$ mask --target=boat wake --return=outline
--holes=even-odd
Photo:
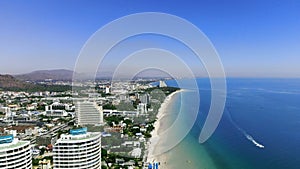
[[[250,141],[256,146],[260,148],[264,148],[264,145],[263,145],[259,143],[255,140],[254,141],[253,137],[246,133],[244,134],[249,141]]]
[[[243,134],[246,138],[247,139],[253,143],[256,147],[261,148],[265,148],[265,146],[259,143],[249,134],[243,129],[237,125],[237,124],[232,118],[229,110],[227,108],[227,113],[226,113],[228,117],[228,118],[230,121],[235,127],[237,129]]]

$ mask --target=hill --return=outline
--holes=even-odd
[[[17,75],[13,76],[16,78],[23,81],[30,81],[35,82],[49,80],[51,79],[53,81],[71,81],[73,76],[73,71],[64,69],[57,69],[55,70],[42,70],[34,71],[30,73]]]
[[[10,75],[0,75],[0,88],[1,90],[12,91],[24,91],[28,92],[47,91],[55,91],[57,92],[71,90],[71,86],[57,85],[45,85],[37,84],[29,82],[25,82],[17,79],[14,77]]]

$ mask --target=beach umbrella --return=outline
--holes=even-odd
[[[152,169],[152,164],[151,163],[148,165],[148,169]]]
[[[158,169],[158,163],[155,163],[156,169]]]

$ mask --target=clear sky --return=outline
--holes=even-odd
[[[80,50],[89,37],[102,26],[122,16],[139,12],[161,12],[173,14],[186,19],[194,24],[205,33],[212,42],[217,50],[223,63],[227,76],[262,77],[300,77],[300,1],[284,0],[272,0],[268,1],[260,0],[241,1],[237,0],[186,1],[166,0],[106,0],[100,1],[68,0],[30,1],[0,0],[0,73],[23,73],[41,69],[55,69],[60,68],[73,69],[75,62]]]

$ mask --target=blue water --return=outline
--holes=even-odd
[[[232,79],[227,79],[227,98],[226,105],[222,119],[217,129],[211,138],[203,144],[198,144],[198,137],[206,117],[210,104],[210,84],[208,79],[197,79],[201,98],[199,113],[197,120],[189,134],[186,137],[178,146],[174,148],[175,155],[170,156],[170,161],[178,162],[178,167],[173,168],[198,168],[199,162],[203,168],[234,169],[300,169],[300,79]],[[177,86],[176,81],[172,80],[166,83],[170,86]],[[191,102],[185,102],[186,105]],[[187,82],[188,85],[188,80],[182,80]]]

